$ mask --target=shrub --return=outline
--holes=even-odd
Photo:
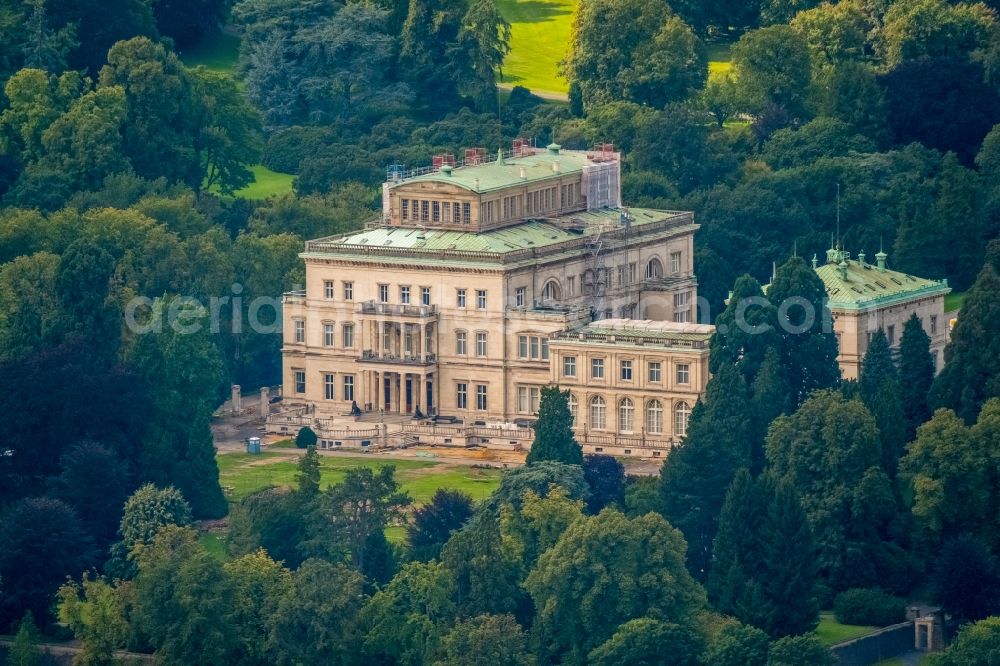
[[[307,426],[300,429],[296,435],[295,442],[296,447],[304,449],[316,445],[318,438],[315,432],[309,427]]]
[[[858,625],[885,626],[901,622],[905,619],[905,601],[898,597],[893,596],[878,588],[854,588],[846,591],[836,596],[834,603],[834,613],[838,621],[844,624]]]

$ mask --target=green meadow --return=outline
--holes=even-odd
[[[408,492],[415,504],[424,504],[441,488],[464,491],[478,501],[486,498],[499,484],[501,469],[481,469],[435,460],[390,459],[374,454],[362,456],[321,456],[321,486],[325,488],[342,480],[349,469],[359,467],[377,469],[387,465],[395,465],[397,478],[402,489]],[[256,491],[269,486],[294,487],[297,470],[298,453],[267,451],[259,455],[240,453],[224,453],[217,457],[220,473],[220,481],[230,501],[237,501]]]

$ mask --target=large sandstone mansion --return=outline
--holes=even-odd
[[[306,288],[284,297],[283,393],[285,406],[309,415],[321,426],[323,415],[342,416],[356,406],[366,413],[410,415],[417,413],[458,417],[468,427],[481,427],[529,419],[538,409],[540,388],[554,383],[569,391],[576,433],[586,451],[663,456],[686,432],[690,412],[708,381],[708,343],[714,327],[694,323],[697,283],[693,268],[693,234],[697,228],[692,213],[626,208],[620,204],[620,156],[606,145],[591,151],[568,151],[554,144],[540,150],[518,140],[512,151],[491,155],[472,148],[460,164],[450,156],[436,156],[433,167],[417,171],[389,168],[380,219],[353,233],[308,241],[305,248]],[[941,290],[924,289],[921,308],[943,310]],[[934,320],[943,332],[943,312]]]

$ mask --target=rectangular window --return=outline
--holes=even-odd
[[[592,379],[597,379],[604,380],[604,359],[592,359],[591,364],[591,375]]]
[[[937,315],[930,315],[930,333],[932,336],[937,334]]]
[[[541,338],[541,360],[549,360],[549,344],[547,338]]]
[[[628,267],[628,282],[633,284],[636,280],[636,263],[630,263]]]
[[[515,290],[515,307],[523,307],[525,303],[526,287],[517,287]]]
[[[334,300],[334,281],[324,281],[324,296],[326,300]]]
[[[477,409],[480,410],[487,410],[487,385],[479,384],[476,387]]]
[[[457,289],[457,307],[465,308],[467,303],[466,293],[466,289]]]
[[[392,332],[393,334],[392,324],[384,323],[383,325],[382,348],[387,351],[392,347]]]
[[[576,279],[574,275],[567,278],[567,296],[575,296]]]
[[[895,344],[895,326],[890,324],[887,328],[887,336],[889,345]]]
[[[467,225],[471,223],[471,204],[467,202],[462,204],[462,222]]]
[[[294,370],[294,376],[295,392],[298,394],[304,394],[306,389],[306,385],[305,370]]]
[[[456,331],[456,354],[461,355],[467,355],[467,333],[464,331]]]
[[[486,332],[476,332],[476,355],[484,358],[487,354],[487,336]]]
[[[335,400],[335,375],[332,373],[324,373],[324,396],[326,400]]]
[[[352,401],[355,399],[354,392],[354,375],[345,375],[343,378],[343,399],[346,401]]]
[[[353,282],[349,281],[345,281],[343,284],[343,288],[344,300],[349,301],[353,301]]]
[[[484,290],[477,290],[477,309],[486,309],[487,303],[487,292]]]
[[[518,354],[519,358],[528,358],[528,336],[522,335],[518,337]]]
[[[401,199],[401,217],[404,221],[409,219],[409,199]]]
[[[563,375],[567,377],[576,377],[576,356],[566,356],[563,360]]]
[[[530,337],[530,359],[539,359],[539,338],[534,336]]]
[[[405,304],[410,304],[410,286],[400,286],[400,303]]]
[[[329,347],[334,347],[334,324],[323,324],[324,340],[324,346]]]
[[[618,266],[618,281],[619,285],[625,284],[625,276],[626,278],[625,270],[625,266]]]
[[[676,383],[685,385],[690,383],[690,368],[689,364],[683,363],[678,363],[676,366]]]
[[[682,253],[678,251],[676,252],[670,252],[670,269],[673,274],[681,273],[681,267]]]
[[[429,306],[431,303],[431,287],[421,287],[421,301],[422,305]]]
[[[344,324],[342,327],[343,347],[349,349],[354,347],[354,324]]]
[[[690,301],[690,292],[681,292],[673,295],[674,308],[673,321],[679,323],[691,322]]]
[[[389,297],[389,286],[386,284],[378,284],[379,292],[379,301],[382,303],[388,303]]]
[[[440,203],[436,201],[432,202],[432,222],[440,222],[441,217],[440,210]]]
[[[425,200],[420,201],[421,207],[421,221],[429,221],[429,201]]]
[[[452,219],[452,206],[450,202],[445,202],[442,204],[443,208],[443,222],[451,224]]]
[[[294,341],[297,343],[305,343],[305,322],[302,320],[294,320]]]
[[[648,363],[648,381],[652,383],[657,383],[661,381],[661,362],[652,362],[652,361]]]
[[[529,407],[529,402],[528,387],[518,387],[517,392],[517,409],[519,413],[528,413]]]
[[[622,360],[620,363],[620,376],[623,381],[632,381],[632,360]]]
[[[467,409],[467,383],[456,383],[456,405],[458,409]]]

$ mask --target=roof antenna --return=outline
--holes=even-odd
[[[840,235],[840,184],[838,181],[837,185],[836,204],[836,227],[837,249],[840,249],[841,236]]]

